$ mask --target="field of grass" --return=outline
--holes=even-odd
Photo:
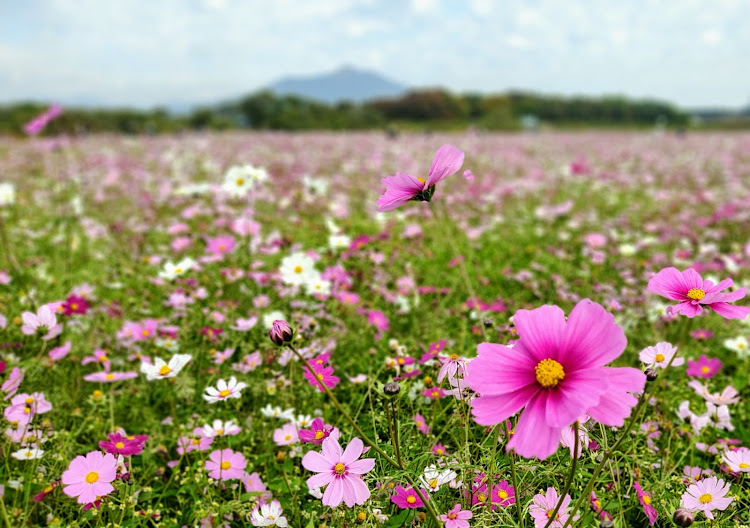
[[[750,284],[750,134],[655,135],[642,131],[556,134],[430,135],[239,133],[208,135],[0,140],[0,399],[5,419],[0,466],[0,526],[187,527],[287,526],[304,528],[365,526],[528,527],[599,526],[669,526],[685,495],[694,489],[715,520],[686,503],[696,526],[738,527],[750,524],[749,445],[750,317],[730,319],[710,308],[711,291],[690,289],[695,318],[669,310],[680,302],[662,297],[648,284],[663,268],[691,269],[712,282],[734,279],[724,294]],[[503,368],[492,370],[491,362],[506,361],[510,372],[526,363],[535,340],[549,348],[554,326],[523,324],[544,305],[558,305],[566,315],[585,298],[592,336],[569,346],[573,364],[624,332],[627,346],[611,345],[606,364],[645,370],[642,351],[665,341],[678,349],[642,390],[620,391],[628,413],[620,427],[607,422],[604,396],[618,391],[602,372],[572,399],[582,412],[567,421],[550,411],[535,423],[516,426],[532,406],[521,403],[492,424],[475,416],[481,400],[502,407],[509,394]],[[461,169],[437,183],[431,202],[410,201],[393,210],[378,213],[382,178],[400,172],[427,180],[433,155],[446,143],[465,153]],[[562,393],[575,375],[551,349],[567,371],[534,371],[542,394]],[[523,454],[550,431],[567,442],[545,457]],[[327,488],[309,490],[308,481],[323,462],[330,464]],[[716,477],[730,486],[724,500],[703,488]],[[479,343],[516,344],[512,349],[488,348],[486,360],[475,364]],[[293,337],[276,328],[277,346],[268,336],[274,320],[288,320]],[[337,465],[336,436],[344,454],[373,461]],[[555,513],[548,489],[572,498]],[[741,291],[732,295],[731,306],[749,306]],[[722,363],[718,371],[702,369],[714,357]]]

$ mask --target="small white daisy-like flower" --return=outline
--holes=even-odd
[[[160,358],[155,358],[153,364],[142,362],[140,369],[141,373],[146,374],[148,380],[150,381],[158,379],[175,377],[193,357],[189,354],[175,354],[168,363]]]
[[[229,436],[238,434],[242,429],[232,420],[224,422],[220,420],[214,420],[211,425],[207,424],[203,426],[202,431],[203,436],[206,437],[211,438],[219,436]]]
[[[15,203],[15,188],[13,184],[6,182],[2,182],[4,183],[0,183],[0,206],[11,205]]]
[[[743,336],[738,337],[733,339],[726,339],[723,343],[725,347],[737,353],[738,357],[743,359],[750,356],[750,344],[747,339],[747,338]]]
[[[436,465],[431,465],[425,468],[424,474],[419,477],[420,480],[430,492],[434,492],[438,491],[440,486],[448,483],[457,477],[456,472],[450,469],[438,469]]]
[[[307,254],[300,252],[296,252],[284,258],[281,263],[280,270],[282,281],[286,284],[299,286],[303,285],[318,274],[314,267],[315,261]]]
[[[276,526],[282,528],[286,528],[288,524],[280,504],[278,500],[274,500],[269,503],[260,504],[253,510],[250,519],[253,526],[258,527],[267,527]]]
[[[329,247],[334,250],[347,249],[351,244],[351,237],[346,235],[338,234],[333,234],[329,236]]]
[[[37,448],[24,448],[19,450],[12,453],[11,456],[17,459],[22,460],[29,460],[38,459],[42,457],[45,451]]]
[[[277,418],[282,419],[288,421],[295,421],[294,409],[290,408],[282,410],[279,406],[274,407],[269,404],[259,410],[265,416],[271,418]]]
[[[169,261],[165,263],[163,269],[159,272],[158,277],[165,280],[173,280],[178,277],[182,276],[195,267],[196,263],[193,259],[187,257],[176,263]]]
[[[236,377],[232,376],[228,381],[221,379],[218,380],[216,387],[207,387],[203,396],[204,399],[210,403],[214,403],[232,398],[241,398],[241,392],[247,385],[246,383],[237,381]]]

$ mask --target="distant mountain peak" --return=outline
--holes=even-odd
[[[345,64],[331,72],[306,76],[291,76],[281,79],[270,86],[271,90],[280,95],[296,95],[329,103],[336,103],[342,101],[362,102],[370,99],[399,96],[406,91],[407,87],[374,72],[357,68],[349,64]]]

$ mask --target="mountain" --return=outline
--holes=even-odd
[[[407,91],[407,87],[392,81],[376,73],[346,66],[333,72],[318,75],[289,77],[281,79],[269,87],[272,91],[280,95],[296,95],[328,103],[336,103],[345,100],[355,102],[361,102],[375,98],[399,96]]]

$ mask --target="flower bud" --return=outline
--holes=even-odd
[[[614,528],[614,522],[610,520],[602,520],[599,525],[600,528]]]
[[[647,381],[652,382],[656,380],[658,376],[658,372],[656,369],[652,368],[646,368],[645,373]]]
[[[493,327],[494,323],[493,319],[489,318],[485,318],[484,320],[483,318],[483,323],[484,327],[488,329]]]
[[[692,525],[694,521],[694,514],[685,508],[678,508],[673,515],[673,520],[675,524],[681,527],[687,527]]]
[[[293,331],[288,322],[281,320],[274,320],[271,328],[269,331],[269,336],[272,342],[278,346],[282,346],[284,343],[291,342],[293,335]]]
[[[400,391],[400,385],[396,382],[387,382],[383,387],[383,391],[386,396],[391,397],[398,395]]]

